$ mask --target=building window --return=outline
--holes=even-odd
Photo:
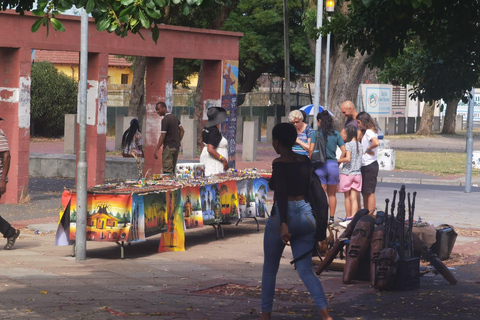
[[[121,84],[128,84],[128,82],[129,74],[121,74]]]

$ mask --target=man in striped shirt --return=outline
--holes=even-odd
[[[11,159],[8,143],[6,136],[0,127],[0,198],[6,191],[6,186],[8,181],[8,177],[7,177],[10,166],[10,157]],[[0,231],[7,240],[7,243],[4,248],[6,250],[10,250],[14,245],[16,240],[20,234],[20,230],[14,228],[5,220],[0,216]],[[4,121],[1,117],[0,121]]]

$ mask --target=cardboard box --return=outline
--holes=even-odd
[[[378,156],[377,160],[379,164],[379,170],[383,170],[390,171],[395,169],[395,151],[392,149],[384,149],[378,151]]]
[[[474,150],[472,156],[472,167],[476,169],[480,169],[480,150]]]

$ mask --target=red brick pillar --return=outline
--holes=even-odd
[[[206,107],[205,103],[208,103],[207,100],[211,100],[211,102],[216,104],[213,106],[221,107],[221,97],[222,75],[222,61],[216,60],[203,60],[203,95],[204,107]]]
[[[143,128],[143,133],[145,149],[144,151],[145,155],[144,174],[149,170],[149,175],[161,173],[162,169],[161,154],[161,149],[158,153],[159,159],[155,160],[153,155],[161,132],[161,117],[155,111],[155,106],[157,102],[162,101],[166,103],[167,109],[171,111],[173,100],[173,57],[159,58],[151,58],[147,57],[146,66],[146,95],[145,100],[146,106],[145,123],[146,128]]]
[[[9,144],[11,156],[10,170],[8,176],[9,180],[6,193],[0,199],[1,203],[18,203],[22,193],[27,194],[28,190],[30,124],[30,86],[31,56],[30,49],[24,48],[0,48],[0,117],[5,120],[0,122],[0,127],[6,134]]]
[[[105,172],[106,146],[107,89],[108,69],[108,53],[89,53],[88,58],[87,108],[87,130],[86,145],[88,172],[87,175],[87,188],[104,182]],[[77,146],[80,144],[77,141]]]

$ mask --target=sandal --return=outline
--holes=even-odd
[[[7,243],[4,248],[4,250],[9,250],[13,247],[15,243],[17,238],[18,238],[20,234],[20,230],[18,229],[17,229],[14,234],[14,235],[8,238],[7,239]]]

